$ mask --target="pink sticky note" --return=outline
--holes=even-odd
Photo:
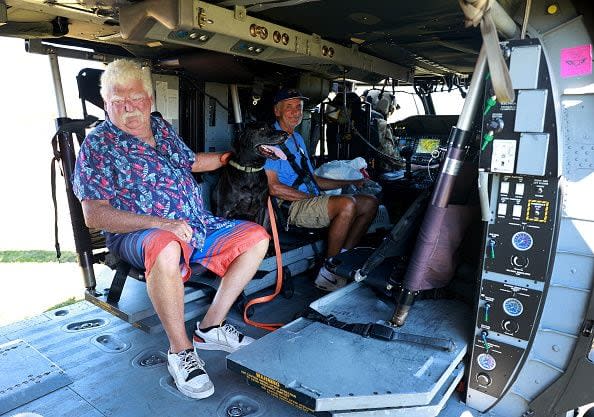
[[[566,78],[592,74],[592,44],[587,44],[568,48],[561,49],[561,77]]]

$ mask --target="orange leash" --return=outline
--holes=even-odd
[[[248,318],[247,312],[250,307],[254,305],[268,302],[274,299],[281,291],[283,283],[282,276],[283,270],[282,259],[282,255],[279,242],[276,221],[270,197],[269,196],[267,203],[271,226],[277,266],[277,277],[275,289],[273,293],[269,295],[256,298],[249,301],[244,307],[243,318],[246,323],[253,326],[267,330],[273,331],[284,325],[284,323],[262,323],[253,321]]]

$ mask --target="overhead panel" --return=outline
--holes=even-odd
[[[159,2],[149,1],[122,7],[120,11],[120,26],[123,37],[129,40],[143,42],[155,40],[239,55],[259,60],[285,65],[323,74],[329,77],[335,77],[345,75],[349,78],[364,81],[375,82],[387,76],[403,81],[411,81],[412,71],[405,67],[389,62],[359,51],[356,45],[350,48],[326,40],[315,34],[308,34],[275,24],[247,15],[245,8],[237,6],[232,10],[204,2],[192,0],[171,0]]]

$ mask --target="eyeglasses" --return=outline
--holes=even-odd
[[[147,96],[132,96],[134,97],[122,98],[117,98],[110,100],[110,104],[115,107],[123,107],[127,104],[137,107],[143,105],[144,103],[148,98]]]

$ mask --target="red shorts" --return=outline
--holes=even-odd
[[[180,261],[180,268],[183,280],[187,281],[191,275],[191,264],[200,264],[220,277],[224,276],[229,266],[237,257],[262,240],[271,238],[263,227],[252,222],[236,220],[230,222],[229,226],[207,231],[204,244],[201,249],[194,248],[171,232],[160,229],[149,229],[123,234],[117,234],[110,236],[108,247],[112,252],[138,269],[145,269],[147,277],[157,257],[163,248],[173,241],[178,242],[182,249],[182,255]]]

